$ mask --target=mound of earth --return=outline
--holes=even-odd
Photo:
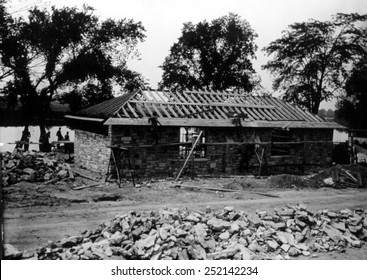
[[[303,188],[316,187],[313,182],[308,179],[308,177],[295,175],[287,174],[279,174],[281,175],[277,175],[271,176],[269,177],[267,183],[267,187],[272,188],[283,188],[287,189],[292,188]]]

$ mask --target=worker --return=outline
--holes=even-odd
[[[51,146],[49,141],[50,137],[50,131],[47,131],[47,129],[43,137],[43,144],[44,152],[50,152],[51,150]]]
[[[70,152],[70,143],[66,143],[64,144],[65,152],[65,153],[69,154]],[[67,131],[65,136],[64,139],[66,141],[70,141],[70,139],[69,132]]]
[[[56,134],[57,138],[57,141],[63,141],[64,139],[62,135],[61,128],[60,126],[59,129]],[[60,144],[57,144],[57,148],[60,148]]]
[[[157,113],[155,111],[152,116],[148,119],[148,122],[151,126],[152,139],[153,138],[155,144],[157,144],[159,139],[158,126],[159,124],[161,127],[161,124],[158,119]]]
[[[236,129],[236,133],[237,139],[238,137],[241,141],[241,139],[240,139],[242,135],[242,127],[241,118],[236,112],[233,116],[232,123],[235,125]]]
[[[28,125],[26,125],[22,133],[22,135],[20,141],[22,143],[18,144],[17,145],[17,149],[18,147],[20,148],[24,147],[24,151],[28,151],[29,149],[29,144],[28,144],[30,140],[31,135],[29,131]]]

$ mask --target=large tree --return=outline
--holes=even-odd
[[[256,46],[254,40],[257,35],[246,20],[241,19],[238,15],[230,13],[228,16],[224,16],[209,22],[205,21],[194,24],[190,22],[184,24],[182,34],[176,43],[171,47],[169,56],[165,60],[162,66],[163,72],[162,80],[159,85],[162,88],[180,89],[187,88],[206,88],[215,90],[238,89],[244,91],[251,91],[254,86],[254,70],[250,59],[255,57]]]
[[[48,113],[50,102],[60,95],[71,92],[73,97],[78,97],[82,105],[83,98],[79,97],[82,92],[87,96],[92,92],[97,101],[111,97],[115,88],[131,90],[140,86],[143,82],[142,76],[127,68],[126,61],[134,51],[137,43],[144,39],[144,27],[140,24],[127,19],[117,20],[108,19],[103,22],[95,16],[91,7],[85,6],[81,9],[64,7],[62,8],[40,9],[36,7],[28,11],[28,18],[14,17],[8,13],[4,6],[4,1],[0,0],[0,54],[0,81],[3,85],[3,92],[13,104],[20,100],[23,108],[29,118],[34,116],[38,118],[42,136],[45,130],[45,119]]]
[[[366,23],[367,15],[351,14],[337,14],[328,21],[309,20],[308,22],[295,23],[289,26],[283,33],[282,37],[270,43],[271,44],[263,49],[269,55],[273,55],[273,57],[263,68],[269,70],[275,77],[273,84],[273,88],[283,93],[285,100],[297,104],[317,114],[321,101],[328,100],[342,91],[345,81],[350,71],[350,65],[366,53],[367,39]]]
[[[351,128],[358,129],[367,129],[367,119],[366,115],[367,109],[367,58],[355,64],[351,76],[347,80],[345,88],[345,95],[339,99],[337,105],[336,116],[339,121]]]

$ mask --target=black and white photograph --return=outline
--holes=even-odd
[[[243,275],[257,277],[259,270],[242,261],[294,261],[367,260],[367,2],[363,0],[276,0],[48,0],[0,0],[0,72],[1,260],[12,260],[97,260],[122,261],[148,260],[152,261],[191,260],[213,261],[219,267],[196,270],[196,276],[211,277]],[[127,277],[131,271],[115,267],[109,274]],[[180,276],[190,273],[182,266]],[[229,268],[227,260],[233,260],[233,266]]]

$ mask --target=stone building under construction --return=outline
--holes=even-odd
[[[189,164],[186,170],[200,174],[238,174],[267,172],[278,170],[290,172],[316,165],[328,165],[331,160],[333,130],[345,128],[335,122],[327,121],[316,115],[274,97],[242,95],[230,92],[186,90],[179,92],[147,90],[137,90],[82,110],[72,115],[66,116],[69,122],[75,129],[75,162],[91,170],[105,174],[112,158],[121,169],[131,169],[139,176],[176,176],[181,170],[185,162]]]

